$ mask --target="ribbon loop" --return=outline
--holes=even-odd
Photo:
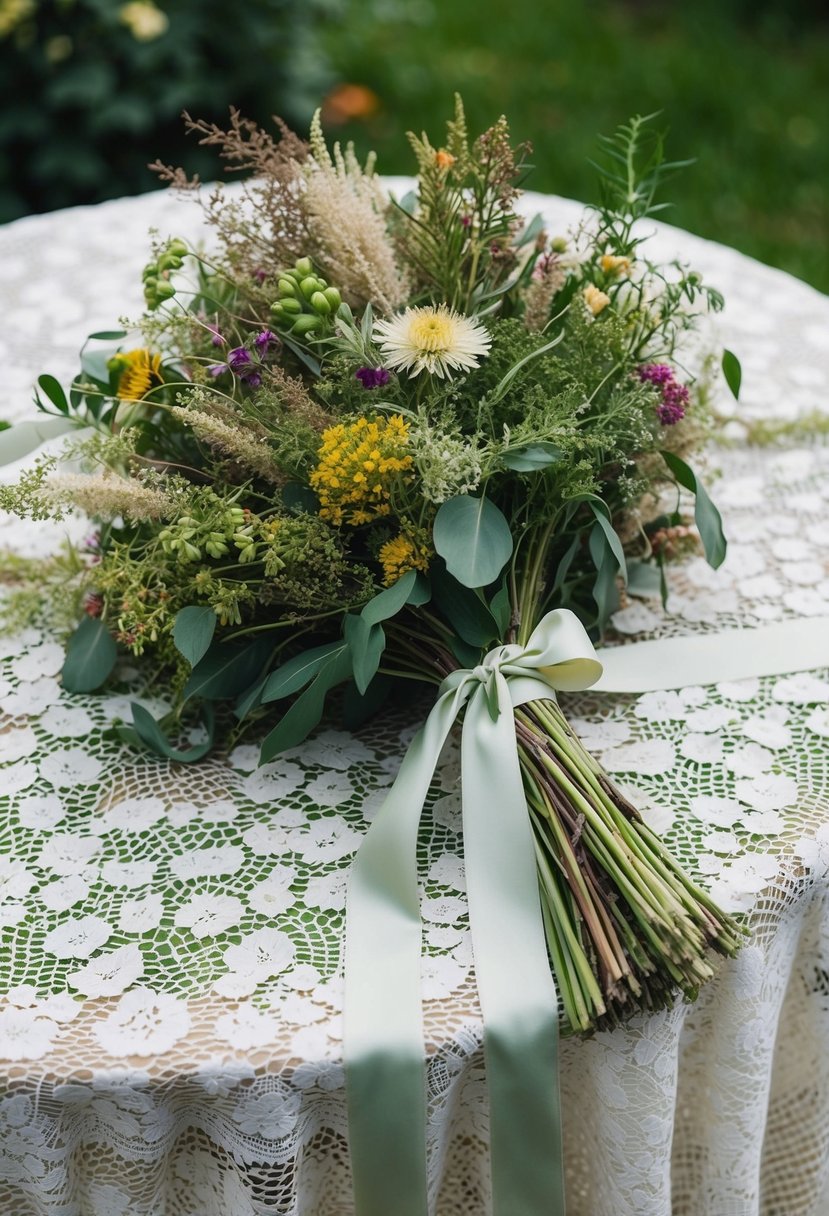
[[[526,701],[591,686],[602,670],[586,632],[572,612],[559,609],[543,618],[526,645],[495,646],[474,669],[454,672],[442,683],[438,700],[408,751],[396,781],[374,821],[352,867],[347,904],[344,1044],[349,1108],[349,1134],[357,1216],[428,1216],[426,1173],[426,1081],[420,985],[421,925],[418,896],[416,850],[419,821],[443,744],[462,711],[462,800],[470,927],[484,1027],[484,1042],[491,1101],[491,1163],[494,1216],[565,1216],[557,1068],[557,995],[549,964],[540,905],[533,838],[523,790],[512,709]]]

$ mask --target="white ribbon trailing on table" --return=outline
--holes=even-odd
[[[534,847],[517,754],[513,709],[526,702],[593,687],[605,693],[634,693],[799,671],[829,665],[829,617],[787,622],[758,629],[638,643],[602,651],[602,663],[575,614],[560,609],[545,616],[526,644],[496,646],[475,669],[456,671],[442,683],[438,700],[407,751],[397,777],[353,863],[348,891],[345,956],[345,1055],[356,1216],[428,1216],[426,1153],[426,1079],[420,971],[422,929],[417,878],[417,836],[423,809],[443,745],[462,711],[462,812],[470,928],[482,1014],[490,1110],[491,1169],[494,1216],[565,1216],[557,1064],[557,995],[548,959],[539,898]]]

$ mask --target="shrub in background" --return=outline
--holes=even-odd
[[[331,79],[316,34],[319,21],[339,5],[340,0],[250,0],[238,5],[197,0],[0,0],[0,222],[29,213],[149,190],[157,181],[146,165],[157,157],[185,165],[190,172],[210,171],[210,155],[186,137],[179,113],[185,108],[201,117],[224,122],[230,104],[262,122],[275,112],[303,128]]]

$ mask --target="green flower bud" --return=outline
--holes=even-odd
[[[319,282],[315,276],[308,276],[301,281],[300,285],[300,289],[304,297],[309,300],[314,293],[320,290]]]
[[[174,285],[167,280],[161,279],[154,287],[155,295],[160,301],[174,296],[176,292]]]
[[[168,252],[161,255],[157,264],[160,271],[175,269],[179,269],[182,265],[182,258]]]
[[[182,555],[183,560],[197,561],[201,559],[201,552],[199,548],[185,540],[182,544]]]
[[[188,247],[184,241],[178,238],[175,238],[169,242],[167,249],[169,253],[179,257],[184,257],[188,252]]]
[[[290,333],[299,336],[303,336],[320,329],[322,323],[320,318],[314,315],[305,314],[299,317],[291,328]]]
[[[310,303],[315,312],[322,316],[328,316],[331,311],[331,305],[323,292],[317,291],[310,297]]]
[[[330,306],[331,310],[336,311],[340,306],[342,302],[341,295],[337,288],[333,287],[327,287],[323,293]]]
[[[205,548],[209,556],[217,559],[226,556],[229,552],[229,547],[219,535],[211,533],[211,538],[218,537],[218,539],[208,539],[205,544]]]
[[[297,293],[297,285],[294,280],[281,276],[278,281],[278,290],[281,297],[295,297]]]
[[[311,259],[307,257],[298,258],[295,264],[295,269],[298,274],[303,277],[313,274],[313,265]]]
[[[150,263],[144,267],[142,274],[142,280],[145,282],[151,279],[157,279],[158,275],[158,265],[155,263]]]
[[[291,298],[281,302],[281,311],[286,315],[294,316],[299,315],[302,311],[302,305],[299,300]]]

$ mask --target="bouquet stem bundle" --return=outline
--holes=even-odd
[[[542,699],[515,710],[517,740],[527,801],[534,831],[542,908],[548,946],[560,995],[572,1031],[613,1026],[639,1008],[653,1010],[672,1005],[678,989],[692,1000],[713,971],[706,956],[709,946],[730,957],[738,950],[744,930],[697,887],[577,738],[556,702]]]

